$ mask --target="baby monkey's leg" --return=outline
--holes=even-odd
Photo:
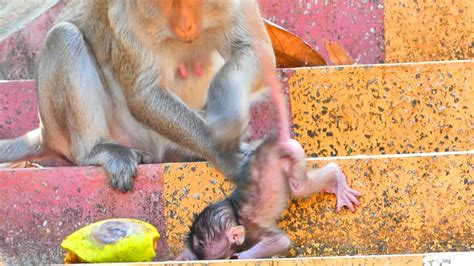
[[[351,211],[355,212],[355,207],[360,204],[357,197],[362,195],[359,191],[351,189],[347,183],[346,177],[338,165],[332,162],[321,168],[308,171],[305,176],[297,175],[299,176],[290,175],[289,179],[289,183],[291,191],[294,196],[306,198],[311,196],[314,194],[322,192],[335,193],[337,201],[336,210],[338,213],[343,206],[347,206]]]

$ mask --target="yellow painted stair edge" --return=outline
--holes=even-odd
[[[474,258],[474,252],[449,252],[445,253],[406,254],[381,255],[361,256],[322,257],[293,258],[249,260],[229,260],[207,261],[199,261],[179,262],[173,261],[146,263],[132,263],[112,264],[115,265],[137,265],[141,266],[150,265],[185,265],[189,266],[222,265],[245,266],[249,265],[270,266],[301,265],[319,265],[323,266],[330,265],[356,265],[361,266],[368,265],[372,266],[385,265],[421,265],[426,266],[457,265],[472,265]]]

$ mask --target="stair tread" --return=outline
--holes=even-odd
[[[474,60],[408,63],[330,67],[302,68],[293,70],[288,77],[291,112],[295,138],[301,142],[308,156],[342,156],[359,154],[410,153],[442,151],[468,150],[473,148],[474,122],[474,105],[470,99],[474,99]]]
[[[283,215],[280,226],[289,233],[295,244],[289,256],[409,253],[470,250],[472,228],[468,220],[473,207],[469,202],[472,191],[474,156],[474,151],[410,155],[360,156],[356,158],[315,158],[309,160],[309,165],[323,165],[331,160],[339,163],[348,177],[348,182],[363,193],[362,206],[353,214],[345,210],[338,214],[334,213],[335,198],[329,194],[315,196],[309,200],[299,201],[292,200],[288,211]],[[104,170],[98,167],[65,167],[38,169],[0,169],[0,217],[6,217],[0,225],[0,235],[8,236],[0,241],[4,261],[61,262],[63,253],[58,245],[64,237],[80,227],[95,221],[108,218],[125,217],[142,219],[156,225],[162,234],[158,259],[170,259],[181,250],[191,217],[208,203],[217,200],[230,192],[232,187],[208,162],[193,163],[174,163],[150,165],[140,165],[133,192],[125,194],[113,191],[108,186]]]

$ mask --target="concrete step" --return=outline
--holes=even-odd
[[[474,149],[474,106],[472,100],[474,96],[474,60],[460,61],[376,65],[286,69],[279,72],[291,110],[295,137],[301,142],[309,157],[341,156],[363,154],[394,154],[443,151],[458,151]],[[36,94],[33,81],[9,81],[0,83],[0,139],[18,136],[38,126]],[[272,123],[269,101],[264,101],[253,107],[249,139],[259,138],[266,134]]]
[[[37,52],[43,44],[44,37],[51,26],[54,20],[64,6],[65,1],[61,0],[31,0],[27,1],[3,1],[4,3],[0,9],[0,16],[2,19],[0,22],[0,79],[6,79],[10,80],[21,79],[30,79],[34,77],[34,62]]]
[[[114,217],[135,218],[152,222],[164,236],[159,242],[157,251],[159,258],[166,258],[167,251],[166,236],[166,220],[164,211],[163,182],[163,165],[142,165],[139,169],[133,193],[120,193],[110,189],[104,169],[93,167],[83,167],[32,169],[0,170],[0,235],[0,260],[7,264],[28,264],[37,265],[47,263],[61,263],[64,255],[59,245],[65,236],[86,225],[96,221]]]
[[[384,14],[385,36],[385,62],[415,62],[430,61],[453,60],[474,59],[474,1],[470,0],[461,0],[453,1],[449,0],[427,1],[399,0],[384,0],[385,11]]]
[[[351,186],[362,191],[361,206],[354,214],[345,210],[338,214],[334,213],[335,198],[330,194],[318,195],[303,201],[291,200],[289,210],[281,217],[280,226],[289,233],[294,243],[289,256],[332,256],[463,251],[472,250],[473,229],[472,216],[474,211],[472,201],[472,188],[474,172],[474,151],[461,152],[406,155],[389,155],[311,159],[309,165],[323,165],[333,160],[341,165]],[[158,260],[172,259],[180,251],[192,217],[207,204],[223,197],[232,191],[230,183],[224,181],[222,176],[207,163],[175,163],[171,164],[140,166],[133,192],[124,194],[112,190],[108,187],[104,170],[94,167],[73,167],[34,169],[0,170],[0,251],[1,261],[7,263],[61,263],[63,254],[59,244],[63,238],[75,230],[92,222],[113,217],[125,217],[141,219],[156,225],[162,234],[158,250]]]
[[[474,60],[462,61],[437,62],[352,66],[306,68],[296,69],[288,75],[288,84],[295,137],[301,142],[308,156],[341,156],[361,154],[398,154],[407,153],[469,150],[474,148],[474,106],[472,100],[474,96]]]
[[[0,15],[2,19],[0,22],[0,41],[6,37],[12,33],[21,29],[27,24],[33,20],[34,20],[52,8],[60,1],[58,0],[31,0],[27,2],[13,1],[6,1],[2,2],[2,7],[0,10]]]
[[[448,252],[446,253],[431,253],[407,255],[408,254],[392,255],[361,256],[327,257],[293,258],[289,259],[272,259],[250,260],[242,260],[238,261],[232,260],[205,261],[193,262],[173,262],[173,261],[149,263],[125,263],[121,265],[133,265],[137,266],[154,265],[167,265],[171,266],[175,265],[196,266],[232,265],[245,266],[255,265],[266,266],[306,265],[332,266],[339,265],[354,265],[365,266],[416,265],[422,266],[445,265],[469,265],[474,258],[474,252]],[[103,264],[106,265],[118,265],[116,264]]]

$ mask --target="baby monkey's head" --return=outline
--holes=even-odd
[[[232,257],[238,251],[238,247],[244,243],[245,237],[245,230],[243,226],[239,225],[233,205],[229,199],[226,199],[208,206],[200,213],[196,217],[191,227],[188,237],[188,244],[189,248],[199,260],[220,259],[227,259]]]

